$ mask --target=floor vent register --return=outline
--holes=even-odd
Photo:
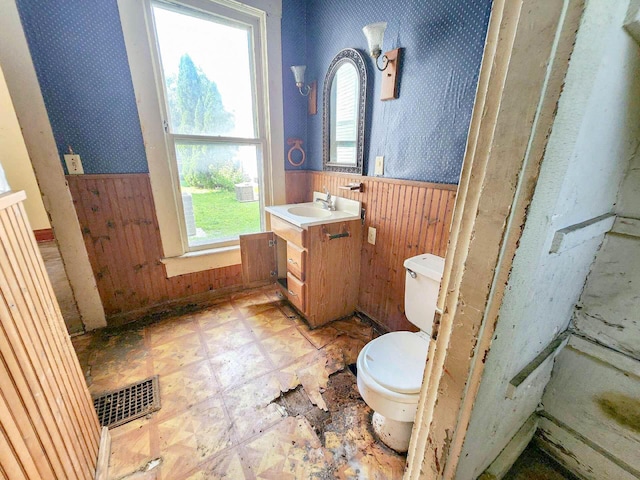
[[[93,398],[94,407],[97,413],[101,426],[112,428],[116,427],[161,409],[159,389],[158,376],[156,375],[145,380],[130,385],[126,387],[101,394]]]

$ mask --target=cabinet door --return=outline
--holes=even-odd
[[[248,287],[262,285],[276,281],[277,277],[276,248],[275,235],[271,232],[263,232],[263,233],[240,235],[241,262],[242,266],[243,282],[244,286]]]

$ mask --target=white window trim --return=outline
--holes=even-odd
[[[181,231],[182,227],[179,186],[171,179],[176,178],[175,165],[170,159],[164,131],[162,108],[159,100],[157,79],[150,44],[148,22],[149,0],[118,0],[121,22],[146,153],[152,190],[164,256],[163,261],[168,277],[212,269],[241,263],[239,245],[189,252]],[[265,137],[266,135],[263,169],[263,196],[265,206],[285,202],[284,181],[284,139],[282,81],[281,30],[281,0],[244,0],[240,2],[229,0],[215,0],[216,3],[255,15],[259,19],[261,36],[263,76],[266,87],[262,107],[266,113]],[[199,0],[204,4],[214,0]]]

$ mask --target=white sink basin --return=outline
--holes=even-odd
[[[294,206],[287,209],[290,214],[304,217],[319,218],[326,218],[330,216],[332,212],[330,211],[315,207],[305,206]]]
[[[327,194],[319,192],[313,192],[313,202],[269,206],[265,207],[265,211],[300,228],[306,229],[313,226],[354,220],[360,219],[361,205],[359,201],[333,196],[335,210],[331,211],[323,209],[316,200],[325,198]]]

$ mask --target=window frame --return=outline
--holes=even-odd
[[[165,265],[168,277],[232,265],[240,263],[239,241],[235,240],[189,248],[187,238],[175,152],[164,123],[168,119],[164,94],[164,85],[157,47],[153,22],[152,0],[118,0],[118,5],[149,167],[149,173],[164,256],[161,260]],[[256,29],[252,34],[254,45],[254,94],[258,120],[256,124],[261,154],[258,169],[261,179],[260,211],[262,230],[270,227],[263,206],[284,203],[284,159],[280,21],[281,17],[281,1],[245,0],[241,3],[227,0],[191,0],[163,1],[158,3],[173,4],[227,18],[224,12],[233,12],[235,18],[251,19]],[[225,140],[235,143],[243,143],[240,138],[216,137],[220,141]],[[188,134],[179,137],[193,137]],[[249,139],[255,145],[256,139]]]

